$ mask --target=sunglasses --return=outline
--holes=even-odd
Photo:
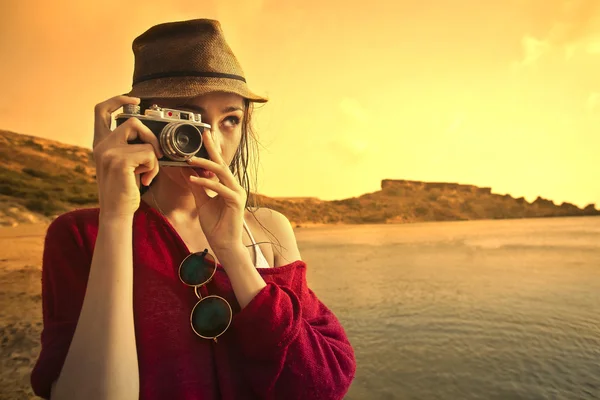
[[[211,339],[216,342],[218,337],[222,335],[228,328],[232,320],[232,309],[229,303],[224,298],[214,295],[210,295],[203,298],[198,289],[209,282],[213,277],[217,269],[217,265],[213,256],[205,249],[204,251],[190,254],[182,261],[179,267],[179,278],[187,286],[194,287],[194,291],[199,300],[191,311],[190,321],[192,329],[197,335],[205,339]]]

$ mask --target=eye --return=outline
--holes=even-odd
[[[227,117],[226,117],[223,122],[226,125],[230,127],[235,127],[240,124],[240,119],[238,116],[232,115]]]

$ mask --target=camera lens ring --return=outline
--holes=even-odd
[[[199,128],[192,124],[184,122],[170,122],[161,131],[159,139],[160,144],[163,151],[167,157],[175,161],[185,161],[192,158],[202,147],[203,143],[202,134]],[[181,135],[185,135],[185,143],[182,143],[183,140]]]

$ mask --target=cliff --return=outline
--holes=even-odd
[[[530,204],[523,197],[514,198],[509,195],[493,194],[491,188],[455,183],[410,181],[385,179],[381,183],[381,190],[348,199],[325,201],[312,197],[297,197],[275,198],[257,194],[252,195],[257,204],[283,212],[295,226],[307,223],[327,224],[336,223],[356,224],[365,223],[404,223],[408,222],[541,217],[600,215],[600,211],[592,203],[583,209],[567,202],[557,206],[550,200],[539,197]],[[97,207],[97,189],[95,181],[95,169],[91,150],[63,144],[58,142],[0,130],[0,225],[8,226],[31,222],[48,221],[58,214],[79,207]]]
[[[592,203],[583,209],[569,203],[563,203],[559,207],[550,200],[539,197],[530,204],[523,197],[515,198],[509,195],[493,194],[491,188],[455,183],[410,181],[386,179],[382,181],[380,191],[342,200],[298,203],[264,197],[260,199],[264,205],[282,212],[298,225],[304,222],[319,223],[408,223],[413,222],[490,219],[529,218],[567,216],[585,216],[600,215],[600,211]]]

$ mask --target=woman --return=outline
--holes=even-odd
[[[347,391],[355,373],[354,352],[338,320],[307,287],[305,271],[289,221],[279,213],[263,208],[253,211],[248,206],[247,149],[252,103],[267,101],[248,90],[240,66],[225,41],[218,21],[193,20],[156,25],[134,40],[135,67],[132,91],[128,95],[115,97],[95,106],[94,150],[99,194],[99,208],[77,210],[61,215],[49,226],[45,243],[42,285],[44,324],[41,353],[32,374],[32,387],[38,396],[55,399],[340,399]],[[111,115],[122,106],[141,104],[198,112],[210,127],[201,134],[207,157],[192,157],[184,167],[158,166],[164,150],[150,129],[133,116],[110,131]],[[279,245],[271,245],[262,226],[275,237]]]

